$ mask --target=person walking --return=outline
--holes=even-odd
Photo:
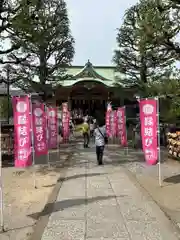
[[[103,163],[103,156],[105,144],[106,144],[108,140],[107,139],[106,132],[106,128],[104,124],[97,124],[95,129],[94,131],[95,141],[96,151],[97,161],[99,165],[102,165]]]
[[[86,119],[82,125],[82,130],[84,141],[84,148],[88,148],[89,142],[89,138],[90,132],[89,125],[87,121]]]

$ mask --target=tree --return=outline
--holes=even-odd
[[[44,100],[47,97],[50,86],[57,83],[58,79],[62,79],[66,78],[66,68],[72,61],[74,54],[74,40],[70,33],[69,22],[65,0],[30,0],[29,5],[25,4],[27,0],[19,0],[22,7],[19,9],[13,21],[13,30],[15,34],[11,39],[13,43],[21,46],[21,49],[14,56],[10,56],[10,60],[16,59],[17,55],[29,54],[25,61],[20,64],[20,67],[16,67],[14,71],[21,81],[20,84],[24,89],[32,88],[39,92],[43,92]]]
[[[11,7],[6,0],[2,0],[1,2],[0,0],[0,37],[1,41],[5,39],[6,39],[5,32],[7,32],[11,31],[11,22],[14,11],[17,11]],[[0,50],[0,55],[6,54],[11,52],[19,46],[16,45],[10,46],[9,48],[5,49],[2,48],[2,44]],[[2,62],[2,59],[1,60]]]
[[[149,43],[154,45],[155,46],[160,46],[166,49],[166,51],[171,52],[172,55],[173,53],[174,58],[178,60],[180,59],[180,45],[177,39],[178,34],[179,36],[180,30],[180,1],[178,0],[169,0],[165,1],[161,0],[150,0],[149,3],[154,6],[153,7],[146,18],[144,20],[144,28],[141,34],[147,39]],[[141,4],[143,5],[145,0],[141,0]],[[153,14],[155,10],[156,14]]]
[[[11,0],[1,0],[0,3],[0,39],[1,43],[0,48],[0,64],[12,63],[17,64],[24,60],[25,60],[25,56],[21,58],[17,57],[11,60],[12,61],[7,61],[7,55],[9,55],[13,54],[14,51],[20,48],[20,45],[17,43],[9,41],[11,36],[15,33],[13,31],[12,24],[13,20],[17,12],[21,7],[21,5],[14,1],[11,2]]]
[[[9,123],[9,118],[13,116],[13,113],[12,106],[11,104],[9,108],[9,100],[11,100],[7,98],[9,97],[0,97],[0,117],[2,121],[2,119],[4,120],[8,120]]]
[[[144,27],[144,23],[143,19],[148,16],[149,9],[153,8],[147,0],[142,4],[137,4],[130,8],[126,11],[124,21],[122,25],[118,31],[117,38],[118,48],[115,52],[113,59],[117,67],[117,71],[125,74],[125,78],[120,80],[122,82],[126,85],[137,85],[142,94],[144,94],[145,87],[149,82],[154,80],[159,79],[166,75],[167,76],[171,74],[171,67],[174,60],[171,55],[163,48],[159,46],[155,46],[149,43],[146,38],[142,33]]]

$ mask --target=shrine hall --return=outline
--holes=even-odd
[[[91,116],[95,116],[97,112],[104,113],[108,102],[111,102],[113,107],[114,108],[125,105],[131,105],[134,103],[133,98],[133,93],[132,88],[129,88],[120,84],[119,85],[119,80],[122,76],[116,71],[115,67],[111,66],[94,66],[89,60],[84,66],[71,66],[67,68],[67,73],[69,77],[65,80],[60,82],[59,88],[58,85],[55,92],[56,105],[61,106],[63,102],[68,102],[69,109],[73,114],[73,111],[81,111],[82,116],[87,113]]]

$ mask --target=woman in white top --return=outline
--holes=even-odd
[[[97,160],[99,165],[102,165],[103,163],[103,158],[104,148],[107,140],[106,135],[106,129],[105,125],[101,125],[99,124],[94,131],[95,140],[96,150]]]

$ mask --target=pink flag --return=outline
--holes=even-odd
[[[70,112],[68,110],[68,103],[63,103],[62,106],[62,119],[63,135],[63,141],[67,141],[69,139],[70,133]]]
[[[47,109],[48,125],[48,145],[49,149],[56,148],[58,147],[58,127],[57,112],[57,108],[55,107],[48,107]]]
[[[114,118],[113,131],[113,136],[116,137],[117,135],[117,111],[114,111]]]
[[[121,145],[125,147],[126,145],[127,147],[127,140],[126,125],[125,109],[125,107],[120,107],[119,109],[118,107],[117,114],[117,123],[118,121],[117,127],[118,131],[117,135],[120,137]]]
[[[66,102],[64,103],[62,103],[62,112],[67,112],[68,110],[68,103]]]
[[[68,111],[64,112],[63,113],[62,123],[63,125],[63,140],[66,141],[69,139],[70,129],[70,125],[69,127],[70,123],[70,112]]]
[[[107,110],[106,115],[106,132],[108,138],[109,136],[110,138],[111,134],[110,131],[111,133],[110,122],[110,118],[111,110]]]
[[[139,104],[140,106],[140,112],[141,130],[142,146],[144,154],[145,154],[145,159],[148,164],[153,165],[157,163],[158,159],[158,148],[157,129],[158,125],[157,116],[157,100],[155,99],[149,99],[145,100],[140,100]]]
[[[21,97],[13,97],[12,99],[14,118],[14,147],[15,163],[15,167],[27,167],[32,165],[31,150],[31,125],[30,108],[30,104],[29,97],[27,96],[23,96]]]
[[[112,137],[112,138],[116,136],[116,111],[111,111],[110,114],[110,137]]]
[[[46,129],[47,131],[47,124],[46,117],[45,108],[43,103],[42,103],[37,102],[32,104],[32,112],[33,128],[34,142],[34,146],[35,154],[38,156],[45,155],[48,153],[47,138]]]

